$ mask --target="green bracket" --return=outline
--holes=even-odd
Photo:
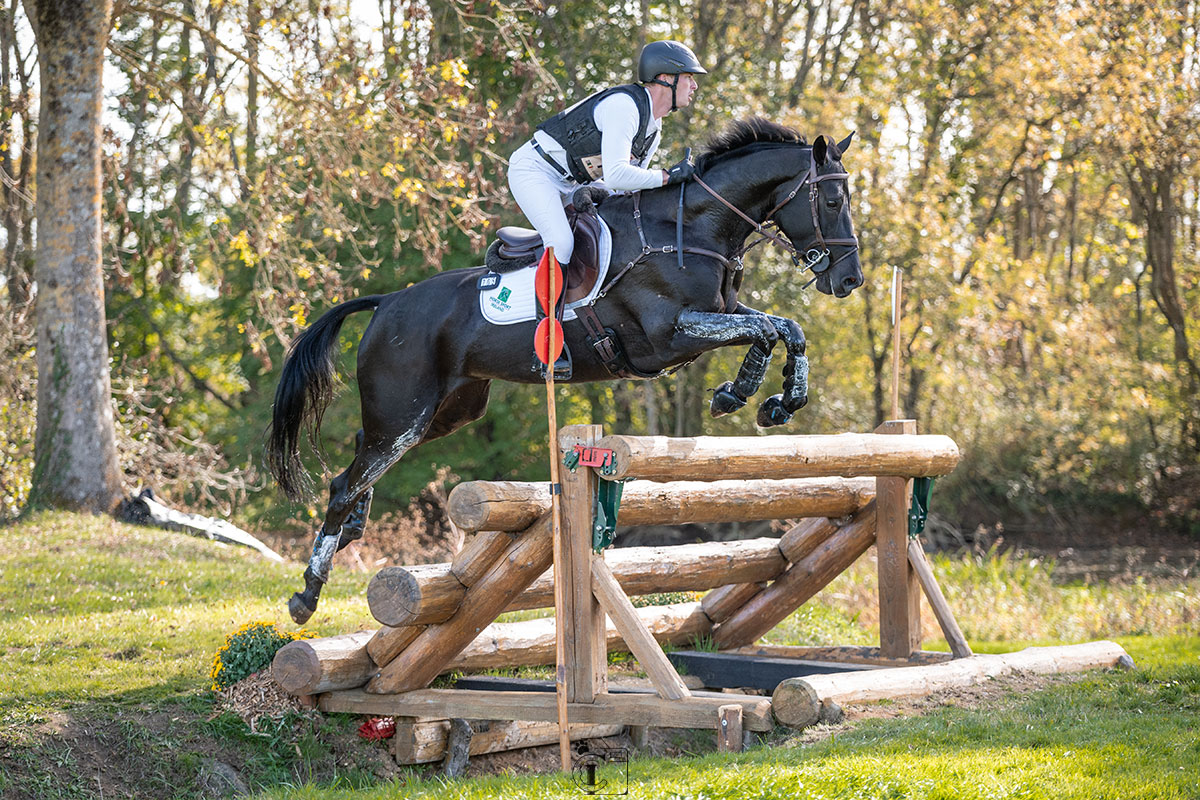
[[[624,481],[614,481],[600,480],[598,483],[593,516],[593,535],[592,548],[598,554],[613,544],[619,508],[623,490]]]
[[[908,515],[908,538],[915,538],[923,532],[925,528],[929,509],[929,501],[934,480],[932,477],[920,477],[913,480],[912,500]]]

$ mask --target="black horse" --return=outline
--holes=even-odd
[[[836,145],[822,135],[809,147],[795,131],[758,118],[736,122],[709,143],[697,162],[698,182],[607,198],[598,211],[614,232],[609,284],[592,306],[638,375],[652,376],[723,345],[751,345],[735,380],[720,387],[713,399],[714,415],[736,410],[761,386],[774,344],[782,338],[787,352],[783,393],[766,400],[758,413],[760,425],[781,424],[808,401],[804,334],[796,322],[751,309],[736,301],[746,240],[756,230],[788,248],[797,264],[813,269],[818,291],[843,298],[863,283],[842,156],[852,137]],[[529,368],[534,323],[495,326],[481,317],[477,284],[486,267],[446,271],[398,292],[354,299],[330,309],[294,341],[277,389],[267,447],[268,464],[287,496],[297,499],[306,483],[299,450],[300,427],[308,420],[314,437],[333,391],[335,346],[344,318],[361,310],[376,309],[359,345],[357,360],[362,419],[352,463],[331,482],[329,506],[305,576],[307,586],[288,603],[293,620],[302,625],[314,612],[335,551],[362,536],[374,483],[411,448],[449,434],[484,415],[492,379],[532,384],[543,379]],[[572,382],[602,381],[613,377],[580,324],[567,322],[564,335],[574,358]],[[682,238],[684,260],[672,246]],[[778,234],[763,226],[774,221]]]

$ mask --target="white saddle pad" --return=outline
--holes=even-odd
[[[481,313],[486,320],[497,325],[509,325],[530,321],[536,318],[536,299],[534,285],[535,265],[502,275],[498,286],[492,289],[481,291],[479,295]],[[568,304],[564,313],[564,321],[574,320],[576,315],[573,309],[591,302],[606,280],[612,249],[611,231],[602,219],[598,258],[600,266],[598,279],[586,297]]]

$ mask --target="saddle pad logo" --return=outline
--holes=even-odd
[[[511,290],[507,286],[501,289],[498,295],[498,300],[502,303],[507,303],[511,295]]]

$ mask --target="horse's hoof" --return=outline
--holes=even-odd
[[[289,613],[294,622],[299,625],[305,624],[311,617],[315,613],[316,607],[309,605],[304,596],[300,593],[294,593],[288,604]]]
[[[761,404],[757,413],[756,423],[760,427],[772,427],[785,424],[790,421],[792,415],[784,407],[782,400],[782,395],[773,395]]]
[[[714,419],[737,411],[746,405],[746,400],[738,396],[733,390],[733,383],[728,381],[715,389],[710,406],[710,413]]]

